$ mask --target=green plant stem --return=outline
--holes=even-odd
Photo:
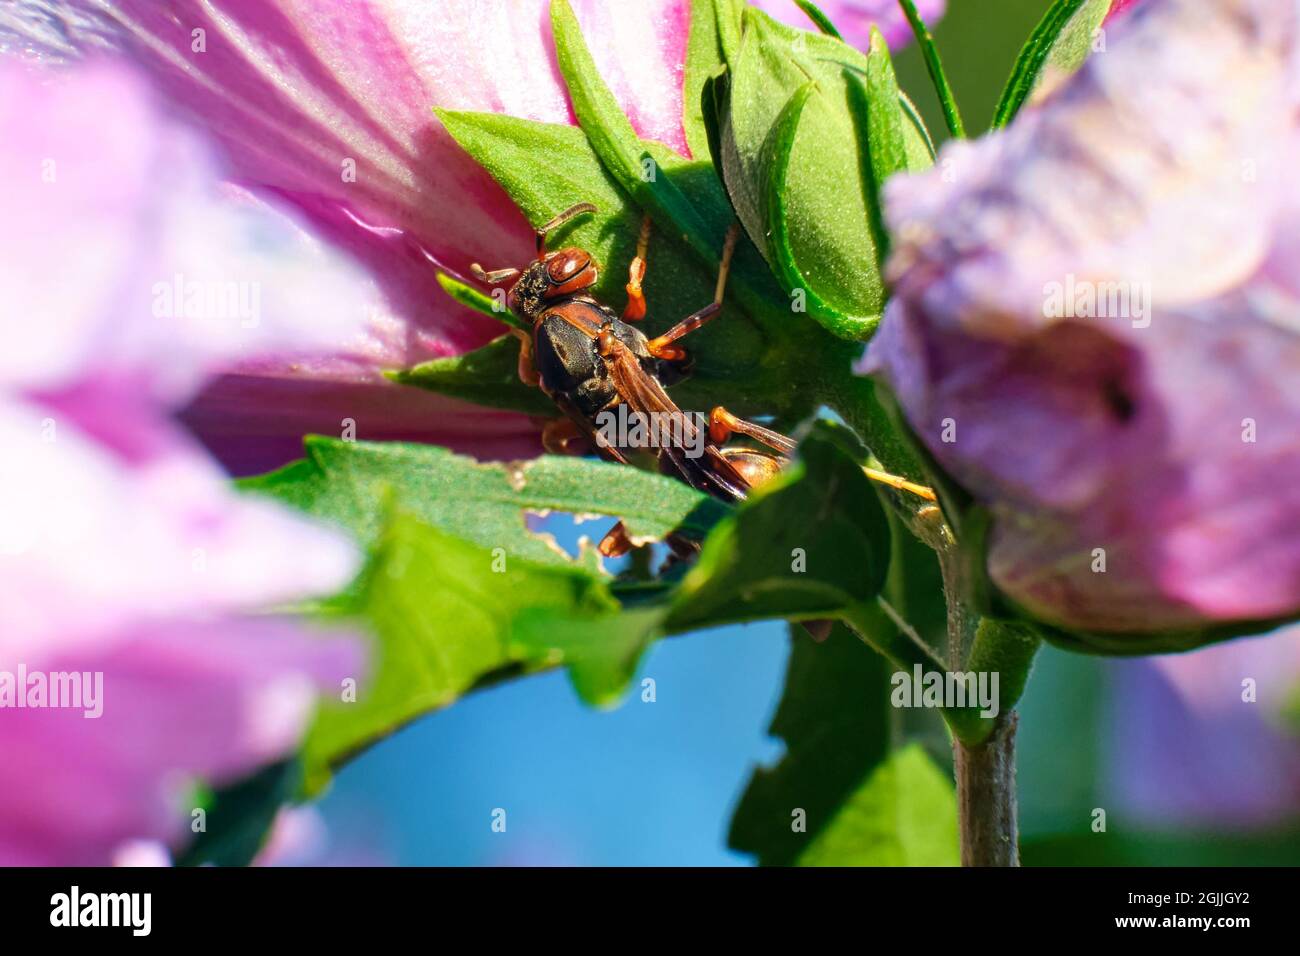
[[[955,138],[965,138],[966,134],[954,94],[945,72],[932,35],[920,15],[913,0],[898,0],[913,30],[943,110],[945,121],[951,135]]]
[[[961,862],[963,866],[1019,866],[1015,764],[1015,739],[1018,717],[1012,709],[999,715],[990,734],[977,744],[954,734],[953,747]],[[980,618],[965,604],[960,562],[950,553],[940,555],[948,610],[948,667],[954,670],[965,670],[979,629]]]
[[[954,737],[953,743],[959,828],[961,865],[965,867],[984,866],[1008,867],[1019,866],[1015,761],[1015,736],[1019,717],[1013,710],[999,717],[993,733],[982,743],[971,746]]]

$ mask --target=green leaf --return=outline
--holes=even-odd
[[[605,167],[638,205],[650,212],[657,225],[681,236],[702,260],[714,266],[719,261],[723,236],[711,233],[709,225],[669,177],[660,175],[655,157],[642,144],[612,93],[601,78],[582,36],[580,26],[568,0],[551,0],[551,17],[559,66],[566,83],[578,120],[593,149]]]
[[[907,169],[908,161],[902,117],[894,105],[899,99],[900,93],[887,45],[879,29],[871,29],[865,77],[849,74],[851,108],[857,124],[867,161],[864,165],[864,192],[867,198],[869,215],[875,237],[879,269],[883,270],[889,247],[889,238],[884,219],[882,191],[888,177]]]
[[[656,635],[647,630],[632,643],[613,640],[607,648],[584,648],[549,641],[576,637],[586,622],[603,622],[617,634],[633,636],[633,616],[621,615],[608,581],[590,550],[574,561],[548,539],[527,531],[526,513],[603,514],[622,519],[633,538],[660,539],[673,530],[702,539],[728,508],[674,479],[611,463],[552,456],[522,463],[483,464],[436,447],[400,443],[357,443],[312,437],[306,443],[308,458],[268,475],[240,482],[245,492],[269,496],[349,531],[371,554],[363,575],[347,592],[321,608],[334,622],[355,622],[373,635],[372,674],[363,681],[356,702],[326,702],[303,751],[309,786],[322,784],[330,768],[428,710],[447,705],[477,685],[565,661],[575,668],[574,681],[587,699],[606,702],[622,688],[640,651]],[[571,623],[574,631],[556,631],[547,639],[529,638],[527,614],[548,614]]]
[[[735,811],[729,837],[732,848],[756,855],[762,865],[948,865],[957,863],[956,812],[951,785],[918,748],[891,751],[890,666],[838,625],[824,643],[815,643],[797,629],[791,629],[792,648],[782,699],[769,732],[785,741],[786,753],[776,766],[756,769]]]
[[[859,52],[833,38],[787,27],[748,7],[743,16],[744,32],[738,52],[729,58],[729,103],[722,121],[722,163],[731,200],[750,237],[759,245],[789,295],[802,289],[809,295],[808,312],[835,335],[857,339],[869,337],[883,308],[885,292],[878,268],[862,266],[877,260],[863,183],[845,179],[845,169],[862,170],[866,161],[850,115],[848,75],[867,73],[867,59]],[[794,95],[812,80],[818,92],[803,103],[793,141],[788,147],[784,193],[770,197],[772,149],[788,131],[777,128]],[[910,169],[930,164],[930,148],[910,116],[902,121]],[[771,239],[773,201],[781,203],[789,245],[777,246]],[[893,111],[904,112],[896,98]]]
[[[805,107],[817,88],[815,81],[810,81],[795,91],[779,115],[771,133],[771,148],[765,151],[765,169],[762,174],[763,192],[767,200],[767,217],[772,269],[785,288],[803,290],[806,294],[807,305],[812,314],[823,317],[823,323],[845,337],[864,335],[873,329],[879,317],[851,318],[842,314],[818,295],[815,289],[808,288],[795,260],[785,202],[794,144]]]
[[[1093,31],[1109,10],[1109,0],[1055,0],[1034,30],[1021,52],[995,111],[992,125],[994,129],[1006,126],[1022,108],[1042,78],[1045,66],[1056,57],[1062,67],[1072,62],[1076,68],[1086,55]]]
[[[718,31],[719,44],[725,61],[733,61],[738,52],[741,40],[741,13],[745,5],[742,0],[713,0],[713,4]]]
[[[951,783],[920,746],[911,745],[892,753],[871,775],[800,858],[803,865],[828,866],[957,866],[959,862],[956,802]]]
[[[1023,694],[1036,655],[1042,645],[1042,639],[1038,630],[1029,624],[984,618],[978,624],[974,643],[964,669],[978,673],[999,674],[999,712],[1006,713],[1013,709]]]
[[[303,748],[309,786],[317,789],[328,777],[330,769],[419,716],[449,704],[483,682],[543,667],[550,663],[511,643],[514,617],[525,610],[544,609],[580,616],[614,613],[619,606],[595,572],[572,564],[540,563],[506,555],[452,536],[400,511],[385,524],[363,577],[350,600],[335,613],[364,621],[373,636],[370,676],[361,681],[355,702],[334,701],[324,704]]]
[[[641,656],[657,636],[662,616],[661,609],[653,607],[626,611],[619,614],[583,618],[548,610],[534,609],[522,614],[515,620],[512,641],[532,655],[567,665],[570,679],[580,698],[592,706],[610,707],[621,699],[634,675]]]
[[[1047,70],[1059,77],[1074,73],[1090,55],[1098,31],[1110,11],[1114,0],[1086,0],[1067,21],[1050,50],[1045,73],[1039,80],[1039,85],[1047,79]]]
[[[719,30],[718,15],[714,0],[691,0],[691,17],[683,83],[684,110],[683,126],[689,148],[694,158],[700,160],[711,158],[712,154],[705,111],[702,107],[706,83],[724,64]]]
[[[707,539],[697,562],[684,578],[665,623],[671,631],[767,618],[815,619],[839,616],[852,606],[875,599],[886,579],[889,555],[889,527],[874,490],[859,465],[844,453],[823,425],[800,445],[798,459],[757,491],[733,515],[719,523]]]
[[[246,491],[274,496],[281,501],[348,530],[367,548],[379,540],[392,509],[399,509],[430,526],[486,548],[503,548],[509,555],[549,564],[569,564],[571,559],[549,541],[526,531],[525,514],[558,511],[583,515],[602,514],[622,519],[633,538],[660,539],[675,528],[700,537],[727,511],[727,507],[674,479],[621,465],[576,458],[548,456],[526,462],[485,464],[437,447],[396,442],[347,442],[311,435],[306,441],[307,458],[270,474],[240,482]]]
[[[844,380],[857,351],[849,343],[839,342],[789,309],[788,301],[754,248],[744,242],[737,252],[724,315],[685,341],[696,361],[693,376],[673,389],[674,397],[684,409],[707,409],[721,403],[740,415],[772,414],[797,421],[814,411],[827,380]],[[598,206],[598,214],[579,219],[565,229],[562,241],[586,248],[606,267],[592,293],[599,299],[619,307],[624,300],[625,268],[634,255],[643,213],[606,170],[579,128],[531,122],[501,115],[440,111],[439,116],[456,141],[500,183],[530,221],[541,224],[566,207],[585,200]],[[645,289],[651,312],[643,325],[648,335],[658,334],[712,300],[717,274],[677,237],[660,229],[652,232]],[[720,241],[734,214],[708,161],[686,161],[656,143],[645,146],[657,159],[660,178],[668,177],[708,221]]]
[[[932,35],[920,15],[913,0],[899,0],[901,6],[917,41],[942,108],[949,131],[954,138],[965,138],[966,134],[957,104]]]
[[[517,372],[520,341],[515,335],[504,335],[477,349],[461,355],[427,361],[408,370],[388,373],[388,377],[401,384],[416,386],[437,393],[483,406],[518,411],[533,415],[553,417],[558,414],[555,406],[540,390],[521,381]]]
[[[441,288],[456,301],[504,324],[523,332],[530,332],[531,328],[529,324],[508,310],[498,308],[494,300],[480,291],[444,273],[439,272],[436,277]]]
[[[809,0],[795,0],[796,4],[801,10],[809,18],[822,34],[838,39],[842,39],[841,34],[833,24],[827,15]]]
[[[228,867],[249,865],[263,845],[280,808],[295,798],[302,782],[303,770],[298,760],[287,760],[266,767],[246,778],[208,795],[203,802],[205,827],[176,859],[177,866],[213,865]]]

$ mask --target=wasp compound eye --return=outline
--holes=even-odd
[[[548,265],[548,276],[553,283],[561,284],[576,276],[586,269],[590,262],[590,257],[578,251],[566,251],[555,256]]]

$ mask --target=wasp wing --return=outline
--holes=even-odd
[[[659,414],[667,416],[679,430],[684,448],[673,442],[663,443],[660,450],[678,476],[691,486],[727,501],[739,501],[747,497],[749,485],[731,463],[727,461],[694,421],[676,405],[660,384],[642,368],[636,356],[620,341],[616,340],[604,358],[617,392],[632,411],[645,415]],[[686,449],[703,446],[704,456],[691,456]]]

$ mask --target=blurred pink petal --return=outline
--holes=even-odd
[[[350,640],[323,641],[292,620],[251,615],[339,591],[354,577],[361,558],[346,538],[267,502],[243,498],[170,416],[215,365],[267,351],[295,351],[359,335],[365,316],[366,284],[355,270],[268,210],[217,188],[198,142],[163,119],[122,67],[101,65],[41,79],[0,67],[0,126],[9,147],[0,162],[13,187],[0,196],[0,275],[6,295],[0,334],[0,760],[0,863],[100,864],[139,861],[159,840],[175,847],[187,832],[184,794],[200,779],[220,786],[292,751],[310,719],[317,690],[358,674],[360,653]],[[249,282],[266,293],[245,323],[203,301],[194,308],[156,308],[157,283],[179,274],[181,283]],[[60,671],[91,675],[96,700],[68,701],[52,691],[29,697]],[[113,124],[89,114],[109,102],[118,112]]]
[[[292,381],[320,378],[333,382],[346,403],[354,384],[383,387],[398,428],[379,423],[375,433],[388,434],[417,419],[422,436],[439,439],[449,406],[415,390],[388,385],[378,373],[479,346],[502,331],[499,325],[451,302],[436,285],[430,257],[463,274],[472,261],[515,261],[528,256],[530,229],[504,193],[447,135],[432,113],[433,106],[501,112],[547,122],[572,123],[573,117],[554,59],[546,0],[493,3],[453,0],[435,6],[415,0],[277,0],[186,0],[162,6],[151,0],[41,0],[16,13],[0,13],[0,46],[50,62],[105,47],[120,50],[155,76],[160,92],[219,141],[234,178],[263,194],[291,203],[326,237],[370,269],[383,295],[383,306],[372,313],[369,343],[359,352],[346,340],[336,342],[334,363],[260,365],[248,374]],[[682,73],[689,26],[688,0],[575,1],[574,5],[601,71],[641,135],[687,152],[682,122]],[[535,427],[520,416],[491,413],[508,424],[494,428],[518,454],[536,450]],[[226,424],[266,429],[287,407],[276,406]],[[280,434],[298,436],[302,412],[280,426]],[[309,420],[313,430],[331,433],[337,424],[323,416]],[[210,405],[236,417],[242,408],[217,398]],[[305,410],[312,395],[305,389],[290,405]]]
[[[1125,819],[1153,829],[1200,827],[1217,833],[1265,828],[1293,821],[1300,815],[1300,728],[1286,723],[1283,710],[1294,705],[1300,686],[1300,630],[1293,629],[1261,639],[1240,640],[1181,655],[1164,656],[1145,661],[1112,662],[1109,666],[1113,695],[1110,732],[1112,790],[1118,798],[1116,809]]]
[[[75,78],[35,74],[0,60],[0,134],[7,146],[0,156],[0,175],[10,186],[0,194],[0,286],[6,297],[0,327],[0,388],[56,393],[72,384],[130,384],[132,394],[147,394],[168,405],[182,405],[214,368],[270,352],[304,353],[360,339],[366,310],[375,299],[362,271],[306,234],[282,214],[221,189],[207,150],[194,135],[163,119],[145,84],[123,69],[100,63]],[[112,122],[105,122],[104,103],[113,103]]]
[[[1300,290],[1294,267],[1300,244],[1300,209],[1288,173],[1299,158],[1295,112],[1300,44],[1295,8],[1257,0],[1148,0],[1113,23],[1106,54],[1092,57],[1065,86],[1002,133],[945,148],[936,173],[891,180],[886,201],[897,242],[889,270],[896,292],[866,363],[886,376],[914,429],[950,474],[995,515],[987,566],[996,585],[1020,605],[1049,622],[1082,631],[1152,632],[1288,616],[1300,611],[1300,411]],[[1101,296],[1080,313],[1069,287]]]
[[[24,658],[35,650],[98,640],[137,619],[159,619],[178,614],[213,616],[271,606],[307,596],[327,596],[346,585],[359,566],[352,543],[336,531],[309,522],[266,501],[236,494],[222,473],[183,438],[160,431],[154,456],[143,462],[126,462],[117,454],[35,405],[0,401],[0,446],[7,451],[0,465],[0,660]]]
[[[847,43],[865,50],[869,44],[870,32],[873,25],[880,29],[891,49],[897,50],[913,41],[914,34],[897,0],[821,0],[816,5],[832,21]],[[794,26],[811,30],[816,28],[793,0],[755,0],[754,5],[776,18]],[[917,0],[916,5],[923,20],[931,29],[942,17],[946,8],[946,0]]]
[[[172,622],[135,626],[94,648],[26,660],[28,671],[102,673],[102,715],[89,718],[81,708],[0,709],[0,734],[6,759],[0,763],[0,865],[98,865],[128,861],[119,854],[142,840],[156,840],[178,849],[190,835],[193,788],[201,782],[220,787],[281,756],[295,745],[313,709],[317,692],[335,691],[343,678],[356,676],[360,665],[355,644],[304,636],[298,626],[272,620],[230,620],[210,623]]]

